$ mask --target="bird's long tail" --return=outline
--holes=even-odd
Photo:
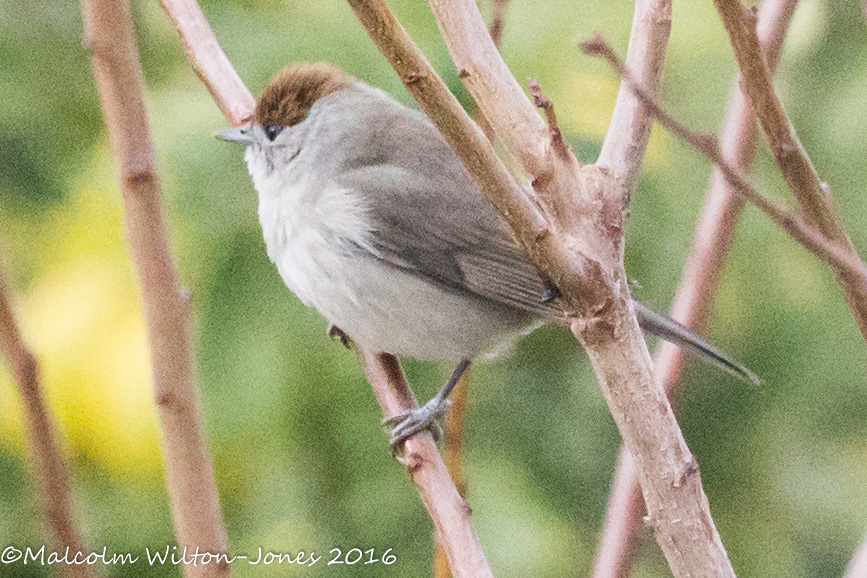
[[[672,319],[668,316],[655,310],[645,303],[636,299],[632,299],[634,304],[640,325],[644,331],[676,344],[691,353],[729,373],[758,386],[760,381],[757,375],[694,333],[687,327]]]

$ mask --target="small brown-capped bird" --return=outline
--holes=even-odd
[[[424,113],[404,107],[385,92],[357,80],[326,63],[290,65],[276,74],[257,104],[254,121],[247,126],[222,130],[221,139],[246,143],[245,160],[259,199],[259,218],[269,256],[288,287],[308,306],[314,306],[331,324],[366,350],[458,364],[447,384],[426,404],[392,421],[391,443],[394,447],[418,431],[432,427],[447,408],[447,396],[471,360],[500,351],[516,337],[546,323],[565,323],[565,314],[556,305],[556,288],[545,286],[527,257],[517,248],[498,215],[482,199],[479,187]],[[642,329],[677,344],[736,376],[758,383],[753,373],[672,319],[634,299]]]

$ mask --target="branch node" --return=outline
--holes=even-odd
[[[682,470],[676,478],[673,485],[676,489],[682,487],[687,483],[688,479],[699,472],[699,466],[695,457],[690,453],[686,460],[684,461]]]
[[[544,95],[537,81],[532,78],[528,80],[528,87],[530,92],[533,97],[533,102],[536,107],[543,109],[548,126],[551,144],[556,153],[564,160],[568,159],[569,155],[569,151],[567,146],[563,140],[561,131],[558,124],[552,101]]]
[[[157,178],[156,174],[151,169],[143,169],[141,170],[137,170],[124,176],[124,181],[131,186],[142,186],[156,182]]]
[[[167,408],[171,407],[176,403],[177,397],[173,391],[166,389],[164,389],[157,392],[154,397],[156,407]]]
[[[416,70],[418,71],[412,71],[408,73],[404,79],[405,84],[411,84],[416,83],[422,80],[428,76],[424,71]]]

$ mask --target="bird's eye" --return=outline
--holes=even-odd
[[[264,127],[265,134],[269,141],[274,141],[279,134],[285,127],[279,125],[275,125],[271,124],[273,125],[268,125]]]

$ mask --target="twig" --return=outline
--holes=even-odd
[[[671,308],[671,314],[674,319],[701,332],[707,321],[713,302],[723,264],[734,237],[735,226],[745,201],[728,184],[719,169],[715,167],[705,205],[695,229],[692,250],[686,261],[681,282]],[[634,462],[625,447],[621,446],[613,481],[602,535],[594,564],[593,578],[613,578],[629,575],[638,547],[644,504],[634,471]],[[740,89],[734,87],[721,139],[722,156],[741,172],[746,172],[754,156],[756,141],[755,119]],[[761,5],[757,30],[772,70],[778,61],[786,31],[797,0],[767,0]],[[679,397],[676,390],[683,358],[679,348],[663,341],[658,347],[654,360],[657,376],[673,401]]]
[[[458,385],[450,396],[451,404],[444,419],[443,460],[459,494],[465,501],[467,497],[467,486],[463,473],[462,453],[463,427],[467,404],[469,388],[468,374],[464,373],[460,379]],[[438,545],[435,552],[434,563],[434,578],[447,578],[451,575],[449,569],[445,550]]]
[[[531,201],[516,194],[513,184],[489,178],[500,173],[502,164],[475,127],[433,71],[381,0],[349,0],[358,17],[418,102],[480,184],[484,195],[504,218],[542,276],[560,289],[562,304],[571,319],[571,329],[588,353],[609,407],[627,446],[633,453],[658,540],[676,577],[734,575],[711,517],[696,464],[685,443],[662,390],[654,380],[649,355],[631,305],[622,258],[625,190],[616,175],[594,166],[581,167],[570,151],[566,160],[554,152],[547,124],[538,116],[494,48],[475,3],[468,0],[429,0],[458,71],[478,104],[494,126],[498,137],[532,178],[535,194]]]
[[[0,346],[12,371],[19,393],[24,403],[27,440],[37,496],[56,544],[61,551],[68,547],[71,553],[81,552],[86,554],[83,541],[73,518],[70,494],[70,478],[68,466],[58,446],[50,412],[45,401],[36,358],[23,339],[17,325],[5,277],[0,273]],[[91,577],[96,575],[89,565],[60,565],[64,576]]]
[[[741,85],[759,121],[764,136],[770,147],[780,171],[798,203],[806,222],[817,230],[853,262],[860,261],[849,237],[841,223],[827,184],[820,179],[811,161],[787,117],[775,93],[767,65],[762,57],[754,26],[754,14],[737,0],[713,0],[729,36],[741,75]],[[867,278],[857,268],[825,259],[833,268],[837,280],[844,292],[846,300],[865,339],[867,339]]]
[[[742,196],[753,203],[804,247],[837,270],[842,271],[864,285],[867,292],[867,267],[852,250],[842,247],[826,238],[819,230],[805,222],[804,218],[796,214],[789,208],[777,205],[764,197],[743,177],[741,173],[724,159],[714,137],[694,132],[677,121],[634,81],[622,61],[603,37],[598,34],[592,39],[581,43],[582,50],[589,55],[602,57],[611,65],[631,88],[656,120],[667,129],[693,146],[719,168],[727,182]]]
[[[431,437],[426,434],[418,434],[404,444],[404,461],[437,530],[437,542],[444,545],[452,569],[456,577],[492,576],[469,521],[469,509],[462,499],[450,477]],[[400,413],[415,405],[415,401],[395,359],[389,355],[370,352],[360,352],[367,376],[386,417]],[[218,80],[222,74],[235,74],[229,62],[224,60],[213,77],[199,76],[218,102],[225,102],[226,106],[221,108],[228,120],[232,120],[225,111],[230,108],[238,111],[239,118],[252,117],[254,102],[247,89],[222,92],[225,85]],[[205,59],[209,49],[198,44],[200,36],[183,38],[191,59],[196,62]],[[178,4],[189,4],[191,0],[163,0],[164,7],[170,18],[189,12],[176,9]],[[200,11],[196,11],[195,28],[209,27]],[[183,35],[188,28],[178,25],[178,32]]]
[[[509,0],[492,0],[492,11],[491,22],[489,26],[489,34],[496,48],[499,50],[502,42],[502,33],[504,29],[505,19],[505,11]]]
[[[427,432],[412,437],[404,443],[402,460],[419,491],[420,496],[434,523],[436,541],[445,551],[452,574],[457,578],[484,578],[493,576],[469,520],[471,511],[459,493],[438,451],[432,436]],[[386,419],[416,406],[415,399],[404,379],[397,359],[389,354],[361,352],[365,371]]]
[[[533,102],[535,106],[543,110],[549,129],[552,146],[557,155],[568,161],[570,150],[563,140],[562,133],[558,123],[552,101],[545,96],[538,83],[535,79],[530,79],[528,83],[528,88],[533,98]]]
[[[144,85],[128,4],[122,0],[83,0],[82,5],[85,26],[84,45],[92,52],[91,63],[110,139],[118,164],[124,201],[127,239],[139,274],[150,345],[155,397],[163,433],[166,480],[178,545],[215,554],[228,552],[228,540],[222,520],[209,452],[202,429],[202,419],[193,369],[188,300],[182,291],[169,246],[162,212],[160,187],[155,168],[154,155],[143,97]],[[224,576],[229,574],[228,563],[184,564],[185,576]]]
[[[652,118],[629,88],[621,83],[608,130],[596,164],[610,170],[624,181],[630,194],[634,190],[652,127]],[[649,94],[656,95],[661,81],[662,69],[666,53],[671,24],[671,0],[636,0],[626,59],[626,64]]]
[[[255,99],[232,66],[216,39],[196,0],[161,0],[161,5],[175,25],[181,41],[185,47],[188,59],[194,71],[198,75],[225,117],[234,127],[248,122],[252,116],[255,105]]]

